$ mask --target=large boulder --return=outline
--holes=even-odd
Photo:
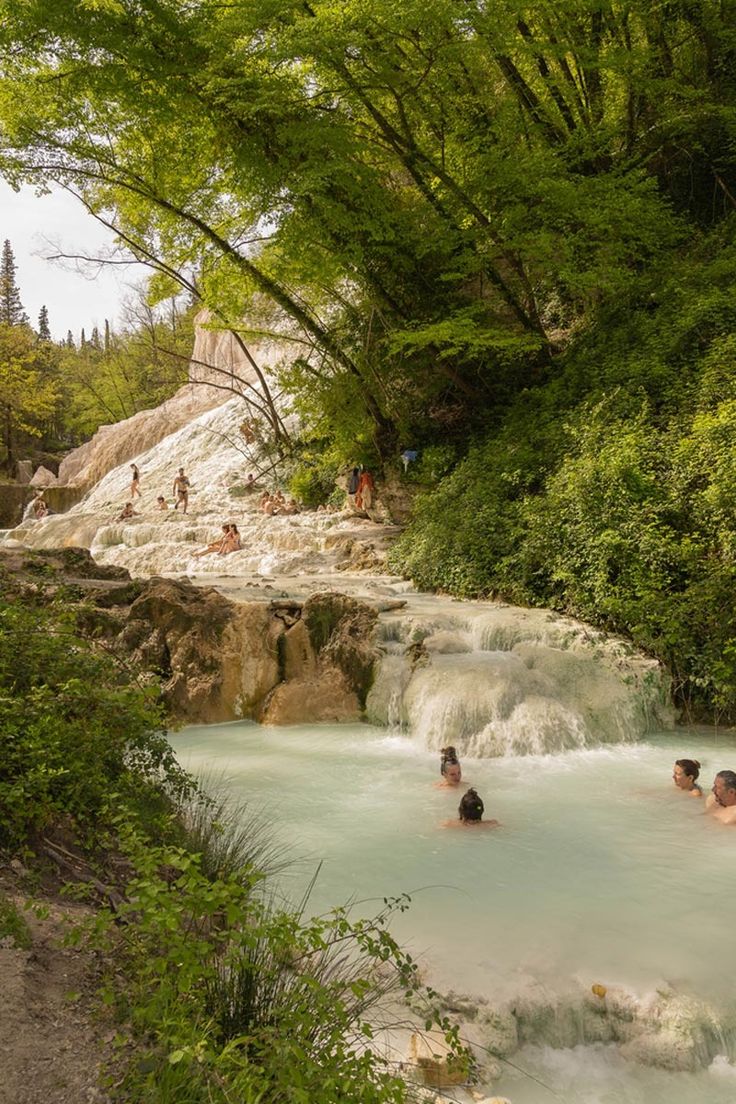
[[[154,578],[143,585],[142,592],[131,605],[118,642],[145,666],[156,670],[164,680],[163,688],[169,710],[180,720],[214,723],[252,715],[279,679],[276,643],[280,628],[263,603],[236,605],[212,588],[202,589],[182,581]]]
[[[303,604],[302,615],[313,650],[322,668],[335,667],[343,673],[348,686],[356,696],[361,710],[365,707],[366,698],[372,682],[374,665],[376,658],[376,631],[378,612],[373,606],[343,594],[328,592],[313,595]]]
[[[332,666],[317,671],[311,678],[294,679],[277,685],[269,697],[259,718],[262,723],[270,725],[285,725],[297,723],[345,722],[359,720],[361,713],[357,697],[348,685],[343,673]]]
[[[352,721],[361,717],[372,679],[373,667],[377,654],[375,642],[377,611],[368,604],[347,596],[330,592],[313,595],[302,606],[299,618],[288,624],[279,643],[283,680],[270,695],[259,718],[264,724],[278,724]]]
[[[47,488],[57,485],[57,476],[47,468],[41,465],[36,470],[30,481],[30,486],[37,488]]]

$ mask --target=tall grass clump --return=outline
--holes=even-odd
[[[129,1024],[137,1049],[123,1081],[129,1099],[158,1104],[225,1104],[243,1100],[261,1104],[355,1104],[404,1104],[411,1092],[376,1043],[376,1032],[395,1018],[398,998],[421,992],[416,965],[398,946],[387,928],[392,913],[407,906],[408,898],[389,901],[378,915],[368,919],[353,918],[345,907],[314,918],[306,915],[307,897],[295,907],[284,906],[277,893],[265,892],[263,874],[247,863],[214,875],[205,872],[203,857],[181,848],[156,848],[131,829],[122,832],[126,852],[135,872],[127,887],[128,900],[120,909],[99,914],[91,939],[114,963],[104,995],[121,1022]],[[441,1022],[459,1055],[464,1052],[449,1024]]]

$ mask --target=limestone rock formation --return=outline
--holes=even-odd
[[[111,470],[150,449],[165,437],[186,425],[198,415],[222,403],[222,394],[210,388],[187,384],[168,400],[155,409],[141,411],[121,422],[100,427],[90,440],[71,452],[62,460],[59,470],[59,483],[89,490]]]
[[[271,694],[260,717],[262,723],[283,724],[301,722],[346,721],[358,719],[363,711],[376,657],[375,633],[378,612],[367,604],[340,594],[324,593],[311,596],[301,608],[300,619],[286,629],[281,647],[284,680]]]
[[[90,440],[68,454],[60,464],[58,483],[89,490],[113,469],[148,451],[166,437],[181,429],[200,415],[221,405],[227,397],[228,374],[233,373],[247,380],[257,382],[254,370],[245,352],[230,333],[208,329],[208,312],[202,311],[196,319],[195,340],[189,371],[189,381],[172,397],[154,409],[141,411],[118,423],[100,427]],[[263,367],[265,376],[269,376],[269,365],[284,356],[284,351],[274,348],[271,343],[262,342],[249,345],[250,355]]]
[[[30,486],[37,488],[45,488],[54,486],[57,482],[57,477],[48,469],[41,465],[36,470],[30,481]]]
[[[81,629],[103,639],[129,662],[160,680],[167,709],[180,722],[216,723],[246,716],[269,724],[355,720],[361,715],[376,656],[375,639],[376,610],[365,603],[339,594],[317,595],[303,604],[298,600],[234,603],[214,589],[197,587],[187,581],[154,577],[145,581],[132,580],[125,568],[97,565],[87,550],[72,548],[42,551],[0,548],[0,579],[30,602],[49,601],[63,585],[65,599],[83,602],[78,616]]]
[[[407,1055],[407,1062],[416,1069],[418,1080],[424,1085],[439,1088],[462,1084],[468,1080],[468,1065],[454,1055],[441,1031],[414,1032],[410,1037]]]
[[[178,719],[210,723],[247,716],[268,724],[283,724],[354,720],[361,715],[375,657],[373,634],[377,614],[369,606],[342,595],[318,595],[302,607],[292,602],[286,621],[283,603],[234,603],[212,588],[198,588],[185,581],[155,578],[138,585],[139,593],[129,608],[118,642],[133,659],[164,677],[164,692],[169,709]]]
[[[720,1009],[668,986],[642,997],[620,987],[591,986],[591,990],[582,987],[555,994],[546,984],[533,984],[518,994],[511,1002],[495,1006],[484,1000],[447,994],[436,1010],[461,1019],[461,1037],[474,1040],[481,1050],[502,1059],[509,1057],[522,1045],[541,1045],[563,1049],[596,1044],[616,1044],[622,1057],[641,1064],[678,1072],[694,1072],[709,1066],[736,1031],[736,1007]]]
[[[308,629],[310,641],[323,667],[334,666],[343,673],[350,688],[355,694],[362,710],[372,681],[373,667],[376,658],[375,641],[378,612],[373,606],[342,594],[329,592],[312,595],[303,605],[302,617]]]

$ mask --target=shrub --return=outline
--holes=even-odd
[[[111,657],[98,651],[76,633],[72,616],[49,609],[26,608],[6,599],[0,605],[0,845],[20,843],[30,831],[42,829],[59,816],[71,817],[89,831],[116,793],[119,800],[140,801],[146,792],[165,784],[180,793],[192,784],[178,765],[163,730],[155,689],[139,687]]]
[[[32,942],[30,930],[24,918],[12,901],[7,898],[4,894],[0,893],[0,940],[8,939],[12,940],[12,944],[17,948],[26,950],[30,949]]]
[[[663,661],[673,674],[677,700],[689,713],[736,719],[736,366],[734,359],[736,247],[713,238],[657,276],[650,274],[621,303],[601,309],[596,325],[577,336],[552,379],[522,395],[506,412],[499,427],[473,443],[465,459],[417,502],[414,519],[390,555],[392,566],[424,587],[444,590],[466,597],[497,595],[525,604],[554,606],[624,634]]]
[[[415,963],[397,947],[386,927],[392,911],[406,907],[407,898],[388,903],[380,915],[368,920],[352,920],[344,908],[312,919],[276,904],[263,894],[260,872],[248,866],[213,879],[204,873],[200,856],[175,848],[152,848],[133,833],[124,833],[136,875],[128,885],[130,903],[122,908],[123,925],[107,912],[96,919],[92,937],[97,946],[114,955],[116,966],[107,984],[106,999],[131,1026],[145,1054],[129,1068],[124,1088],[137,1102],[222,1102],[235,1100],[263,1104],[355,1104],[402,1104],[408,1091],[373,1046],[373,1031],[388,996],[419,990]],[[449,1024],[441,1021],[461,1060],[468,1059]]]

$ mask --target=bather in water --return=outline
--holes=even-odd
[[[444,821],[442,827],[496,827],[500,826],[499,820],[492,819],[483,821],[484,803],[474,788],[469,788],[463,796],[458,807],[458,820]]]
[[[689,759],[677,759],[674,765],[673,772],[673,780],[676,787],[694,797],[702,797],[703,793],[702,789],[696,781],[699,775],[700,769],[700,764],[698,761]]]
[[[435,788],[453,788],[460,784],[462,777],[461,767],[454,746],[449,746],[441,749],[441,754],[440,771],[443,779],[440,782],[435,784]]]

